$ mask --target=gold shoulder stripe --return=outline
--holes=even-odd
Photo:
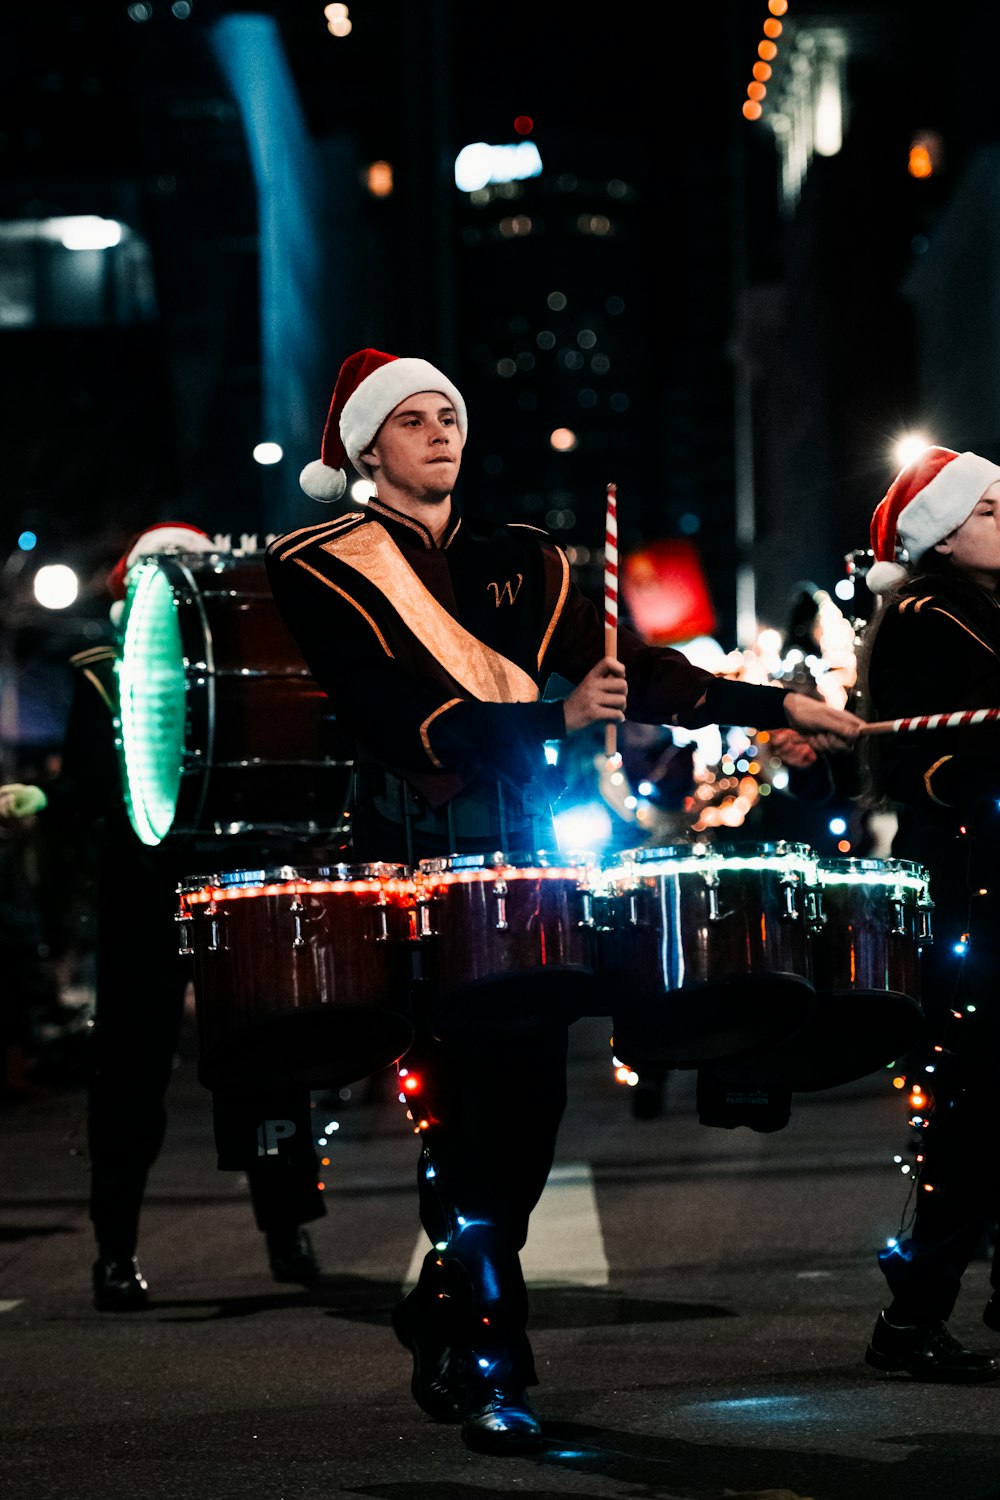
[[[924,786],[928,797],[939,806],[951,806],[935,795],[931,787],[931,780],[940,767],[953,758],[951,755],[945,755],[937,760],[930,768],[923,773]]]
[[[556,548],[562,565],[562,576],[559,595],[552,615],[550,619],[538,651],[537,664],[539,671],[553,634],[563,611],[568,593],[570,578],[570,572],[568,560],[561,548]]]
[[[920,613],[925,605],[931,602],[934,596],[930,595],[931,596],[925,596],[914,603],[914,613]]]
[[[99,678],[88,668],[84,668],[84,675],[90,681],[104,701],[109,710],[114,711],[114,705],[104,685]]]
[[[897,607],[899,615],[900,614],[904,613],[914,601],[912,597],[908,597],[899,602]]]
[[[432,534],[428,528],[416,520],[381,503],[374,498],[368,501],[368,509],[377,515],[384,516],[391,521],[405,526],[414,531],[420,536],[426,549],[433,549],[433,539]]]
[[[423,722],[420,727],[420,735],[424,750],[436,769],[444,769],[443,764],[434,753],[430,745],[428,733],[429,727],[439,716],[463,701],[459,698],[452,698],[433,711]]]
[[[296,538],[306,534],[322,530],[331,523],[328,519],[321,522],[313,523],[306,527],[302,527],[275,537],[268,545],[266,551],[271,552],[277,552],[288,543]]]
[[[362,615],[373,630],[380,644],[388,657],[393,659],[393,653],[374,620],[361,604],[317,570],[299,558],[294,558],[295,564],[308,572],[339,595]]]
[[[993,648],[985,642],[960,620],[949,612],[937,606],[932,606],[932,612],[937,613],[951,620],[987,651],[991,654],[996,654]]]
[[[372,582],[410,630],[431,653],[454,682],[482,702],[533,702],[539,698],[538,686],[526,671],[465,629],[425,587],[387,531],[378,525],[359,534],[357,530],[342,534],[322,544],[322,549]]]
[[[511,529],[526,529],[544,536],[548,538],[549,534],[544,528],[538,527],[530,523],[520,522],[509,522],[505,525]]]
[[[286,560],[312,544],[321,542],[329,536],[336,535],[357,525],[365,519],[362,515],[352,514],[328,523],[294,545],[280,552],[279,556],[281,561]]]
[[[80,666],[86,663],[97,663],[102,661],[113,660],[117,658],[118,653],[115,647],[108,645],[83,649],[70,657],[70,664]]]

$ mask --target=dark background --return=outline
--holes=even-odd
[[[681,536],[697,544],[725,648],[751,640],[755,621],[784,628],[792,592],[804,578],[828,589],[843,575],[843,554],[866,543],[869,514],[895,472],[894,439],[913,426],[946,445],[1000,457],[996,337],[1000,110],[993,72],[1000,30],[994,7],[790,2],[762,120],[740,114],[767,11],[766,0],[684,8],[354,0],[349,37],[330,36],[320,0],[276,0],[251,6],[212,0],[57,1],[5,5],[0,75],[0,449],[5,457],[0,552],[7,659],[19,663],[18,723],[4,732],[26,749],[58,739],[66,654],[106,631],[105,569],[152,520],[188,520],[213,533],[263,536],[322,517],[298,489],[299,468],[315,455],[339,362],[363,344],[439,362],[465,392],[471,425],[459,496],[467,510],[543,524],[568,548],[582,586],[599,589],[606,482],[618,482],[623,550]],[[809,155],[796,194],[784,194],[772,114],[807,49],[834,34],[842,51],[843,146],[835,156]],[[454,187],[453,160],[467,142],[513,143],[515,116],[530,116],[542,176],[473,196]],[[95,213],[126,226],[122,243],[106,251],[68,251],[42,227],[49,219]],[[82,576],[81,598],[64,612],[38,610],[29,586],[38,565],[66,561]],[[923,130],[937,133],[935,172],[921,181],[907,172],[909,146]],[[394,192],[378,199],[366,187],[370,162],[391,162]],[[251,452],[262,439],[282,444],[283,462],[262,468]],[[577,448],[559,454],[548,441],[557,426],[575,431]],[[39,538],[29,554],[17,546],[25,529]]]

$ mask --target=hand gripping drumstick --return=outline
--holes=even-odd
[[[608,483],[607,491],[604,591],[605,633],[605,655],[611,657],[617,657],[618,595],[618,542],[616,501],[617,493],[616,484]],[[621,758],[617,750],[615,723],[607,723],[605,727],[605,753],[608,760],[620,764]]]
[[[862,724],[859,733],[864,734],[881,734],[973,726],[1000,720],[1000,708],[984,708],[901,718]]]

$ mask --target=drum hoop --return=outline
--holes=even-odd
[[[213,890],[224,895],[236,890],[264,892],[265,887],[291,890],[295,888],[332,889],[354,885],[408,884],[411,879],[409,867],[403,864],[381,863],[299,867],[288,866],[220,871],[184,877],[178,884],[178,893],[185,896]]]
[[[597,866],[596,855],[583,851],[570,855],[555,851],[538,850],[527,852],[511,852],[495,851],[488,854],[465,854],[426,858],[419,861],[416,870],[417,875],[450,877],[452,881],[507,878],[579,879],[581,872],[593,871]]]
[[[891,886],[917,890],[922,890],[927,886],[929,878],[927,870],[917,862],[892,859],[882,860],[844,857],[840,858],[819,858],[816,868],[817,880],[820,885],[853,885],[885,887]]]

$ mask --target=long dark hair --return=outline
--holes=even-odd
[[[957,566],[949,554],[938,553],[932,546],[907,572],[906,577],[883,595],[876,613],[862,631],[859,644],[857,691],[859,710],[864,716],[879,717],[879,705],[872,700],[870,674],[873,651],[882,623],[893,608],[907,598],[922,598],[932,594],[947,598],[960,607],[970,626],[985,638],[994,637],[1000,647],[1000,599],[995,592],[978,583],[967,571]],[[858,799],[861,806],[871,810],[889,807],[881,781],[878,747],[875,736],[861,736],[859,753],[862,789]]]

